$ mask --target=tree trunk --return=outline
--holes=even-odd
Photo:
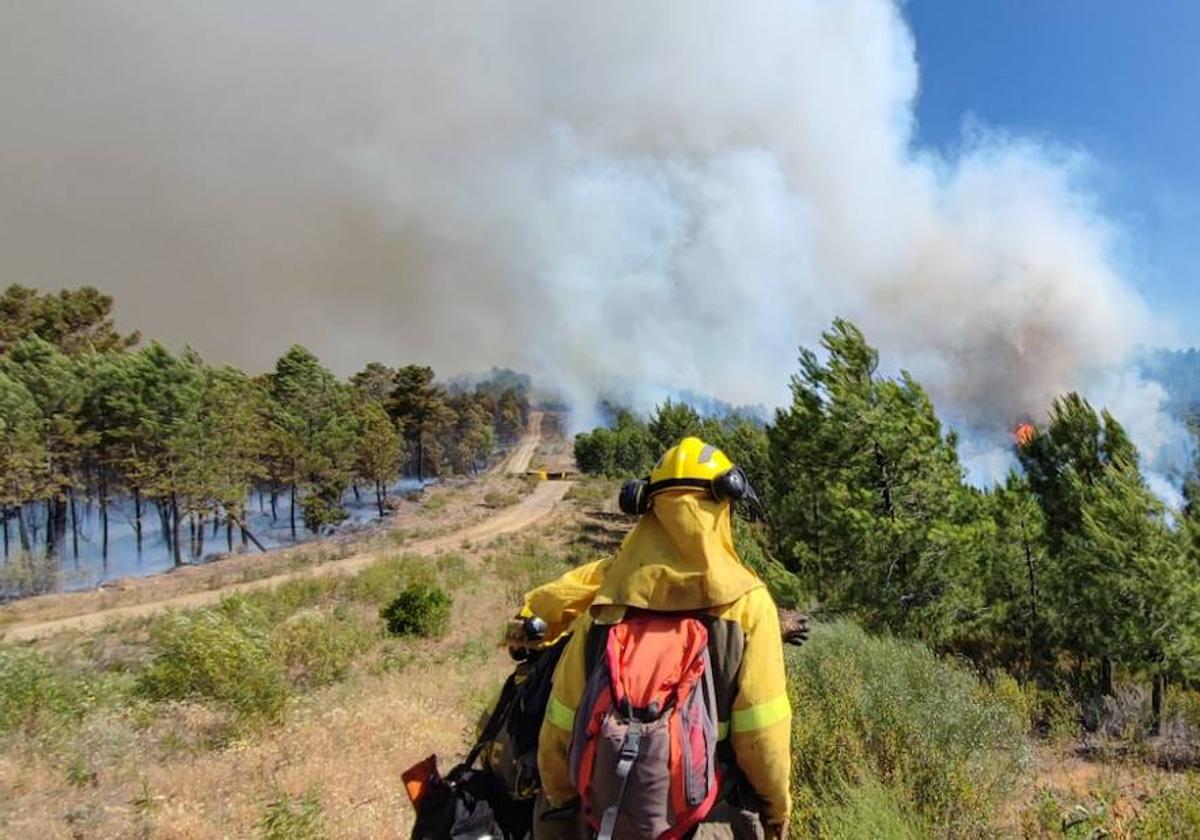
[[[270,494],[270,503],[272,522],[275,523],[278,518],[277,507],[278,493],[276,488],[273,484]]]
[[[1031,673],[1037,669],[1035,662],[1040,661],[1041,655],[1040,645],[1035,637],[1039,629],[1038,619],[1036,579],[1032,548],[1027,539],[1024,539],[1024,548],[1029,585],[1030,607],[1030,625],[1027,634],[1027,650],[1028,666]]]
[[[68,524],[67,498],[59,497],[54,500],[55,514],[54,513],[55,534],[55,543],[60,552],[65,543],[66,531]]]
[[[102,530],[102,559],[107,561],[109,544],[109,532],[107,486],[107,478],[102,473],[100,485],[100,511]]]
[[[73,489],[69,491],[69,500],[72,535],[73,556],[77,561],[79,554],[79,531],[75,495]]]
[[[1112,696],[1114,692],[1113,681],[1113,664],[1110,657],[1106,656],[1101,659],[1101,683],[1100,687],[1102,696]]]
[[[260,513],[261,515],[265,515],[264,500],[264,495],[261,489],[259,489],[257,494],[259,503]]]
[[[10,512],[8,508],[4,508],[0,515],[3,525],[3,532],[4,554],[6,561],[9,556],[9,520]]]
[[[262,544],[253,534],[249,532],[241,518],[237,518],[237,523],[241,531],[244,547],[247,540],[251,541],[262,552],[266,554],[267,550]]]
[[[46,555],[48,559],[57,556],[57,547],[55,539],[57,528],[54,520],[55,512],[55,506],[52,499],[46,499]]]
[[[165,544],[170,551],[173,547],[174,541],[174,533],[172,525],[171,510],[169,502],[164,499],[159,499],[156,504],[158,510],[162,535]]]
[[[31,544],[25,517],[24,504],[16,506],[16,515],[18,527],[19,541],[22,552],[28,554],[31,549]]]
[[[386,488],[383,482],[379,481],[376,481],[376,499],[380,517],[382,518],[385,514],[385,507],[384,503],[386,499]]]
[[[227,552],[232,553],[233,549],[233,537],[232,533],[233,523],[232,518],[227,513],[225,521],[226,529]]]
[[[143,537],[142,518],[142,501],[139,487],[133,487],[133,493],[135,508],[135,514],[134,525],[137,551],[140,555],[142,548]]]
[[[1161,725],[1163,701],[1164,697],[1165,679],[1164,675],[1160,672],[1154,674],[1152,685],[1152,704],[1151,735],[1156,736],[1161,735]]]
[[[171,537],[174,565],[178,567],[183,565],[181,545],[182,531],[182,524],[180,520],[178,504],[176,493],[172,492],[170,499],[169,519],[171,520]]]
[[[220,518],[218,511],[214,509],[212,521],[212,532],[211,536],[215,538],[219,534]]]
[[[352,482],[352,489],[356,504],[361,503],[361,499],[360,492],[357,482]]]
[[[296,485],[294,481],[290,488],[290,528],[293,541],[295,541],[297,536],[296,521]]]
[[[197,520],[196,537],[193,556],[195,560],[201,559],[203,555],[205,540],[205,530],[202,515],[196,515]]]

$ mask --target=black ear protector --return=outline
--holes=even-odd
[[[742,467],[734,467],[710,480],[686,478],[668,479],[653,483],[647,478],[629,480],[623,484],[618,500],[620,510],[627,515],[643,515],[649,510],[652,495],[662,490],[680,487],[708,490],[715,500],[732,503],[747,499],[758,505],[759,501]]]
[[[633,479],[625,482],[621,489],[618,501],[620,510],[624,513],[631,516],[639,516],[647,512],[650,506],[650,483],[648,479]]]

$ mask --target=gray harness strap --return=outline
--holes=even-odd
[[[605,810],[596,840],[612,840],[613,834],[630,773],[638,757],[643,726],[640,721],[632,720],[622,745],[616,770],[616,774],[620,782],[616,801]]]

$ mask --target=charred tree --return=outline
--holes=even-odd
[[[178,499],[176,495],[173,491],[170,498],[170,504],[168,516],[171,522],[171,539],[174,565],[177,567],[183,565],[181,545],[182,535],[182,524],[179,515]]]
[[[133,487],[133,493],[134,505],[135,509],[134,526],[137,552],[141,554],[143,539],[142,512],[142,500],[139,488]]]

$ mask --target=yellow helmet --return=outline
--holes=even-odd
[[[661,491],[676,488],[689,488],[706,490],[719,501],[732,502],[749,497],[756,499],[743,470],[735,465],[722,451],[695,437],[687,437],[663,454],[647,478],[628,482],[622,489],[619,500],[621,510],[628,514],[643,514],[649,510],[651,497]]]
[[[722,451],[695,437],[687,437],[663,454],[653,468],[649,477],[652,493],[670,486],[693,486],[706,487],[718,476],[734,468],[734,464]]]

